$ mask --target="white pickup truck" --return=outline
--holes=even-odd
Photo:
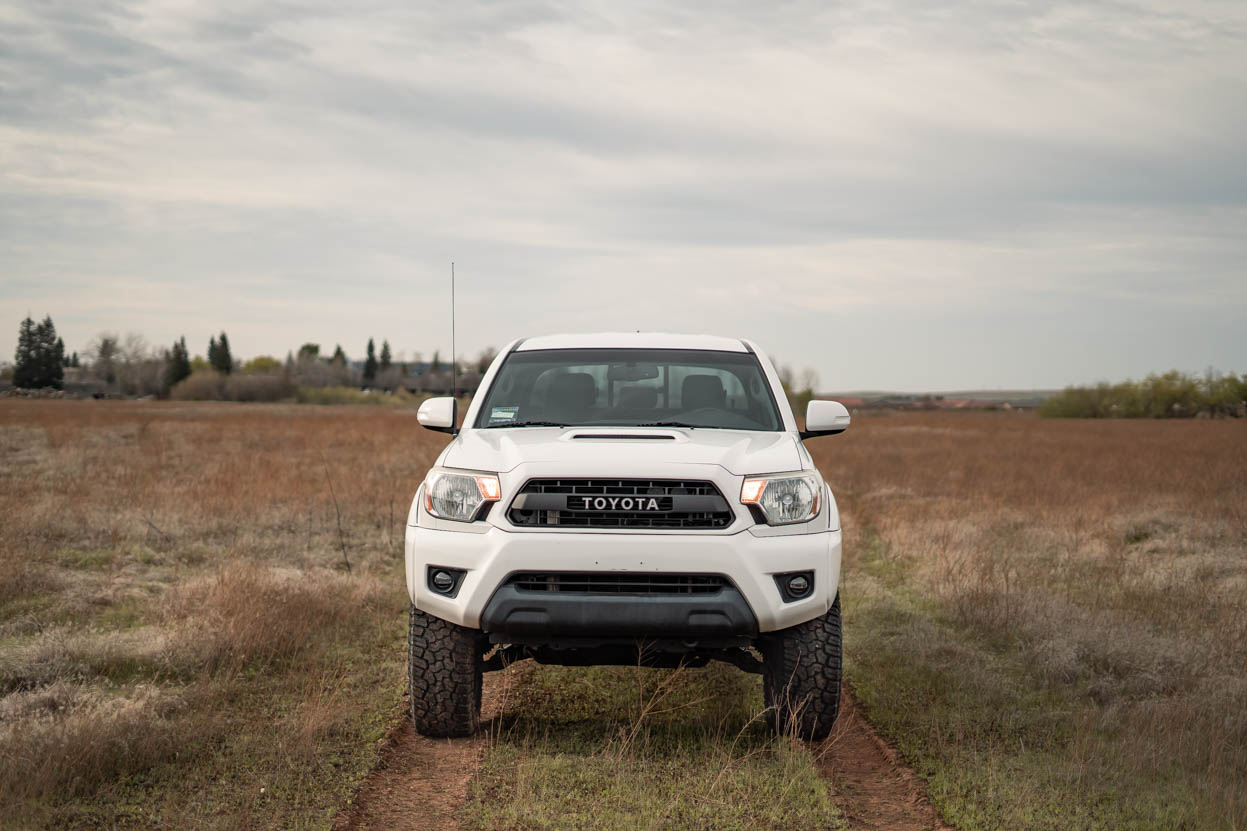
[[[543,336],[511,342],[490,366],[460,426],[455,398],[425,400],[417,415],[422,426],[455,435],[418,489],[408,517],[405,540],[406,578],[411,601],[409,647],[411,715],[419,732],[432,736],[467,736],[478,730],[483,673],[525,658],[560,665],[624,664],[669,667],[723,661],[762,675],[769,720],[775,729],[814,739],[828,734],[839,710],[841,672],[840,521],[833,495],[813,464],[802,439],[845,431],[850,413],[836,401],[811,401],[800,432],[774,368],[762,351],[749,341],[716,337],[641,333]]]

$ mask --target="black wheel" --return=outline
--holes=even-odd
[[[764,691],[768,722],[779,734],[792,734],[807,740],[821,740],[829,734],[839,711],[842,670],[842,637],[839,594],[830,609],[822,616],[790,628],[769,634],[760,640],[764,663]]]
[[[473,735],[478,730],[481,707],[482,673],[480,632],[452,624],[418,610],[412,605],[410,611],[409,640],[409,682],[411,717],[418,732],[429,737],[465,737]]]

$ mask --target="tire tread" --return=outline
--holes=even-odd
[[[825,614],[804,623],[769,635],[761,643],[765,667],[764,690],[768,721],[778,733],[794,733],[805,740],[820,740],[828,736],[840,710],[842,663],[842,633],[839,596],[838,592],[832,606]]]
[[[410,608],[409,633],[409,672],[410,714],[417,731],[429,737],[465,737],[473,735],[479,727],[481,704],[482,666],[479,635],[476,631],[455,625],[419,610],[413,604]]]

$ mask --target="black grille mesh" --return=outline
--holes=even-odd
[[[526,572],[512,576],[507,583],[522,591],[545,592],[566,592],[612,594],[713,594],[731,585],[727,578],[717,575],[628,573],[548,573]]]
[[[507,515],[514,525],[533,527],[567,527],[653,529],[711,529],[728,527],[734,518],[730,509],[719,511],[617,511],[607,512],[583,510],[531,510],[512,508]],[[701,481],[631,479],[534,479],[526,483],[519,494],[552,494],[572,496],[656,497],[665,508],[669,503],[663,498],[679,496],[723,497],[713,482]]]

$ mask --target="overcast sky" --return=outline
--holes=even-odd
[[[370,334],[408,355],[449,349],[449,262],[457,261],[460,354],[533,333],[604,330],[692,331],[751,337],[786,363],[816,368],[824,390],[1053,387],[1173,368],[1247,371],[1247,2],[818,2],[616,3],[500,2],[77,2],[1,0],[0,26],[0,349],[11,360],[20,318],[51,314],[69,349],[82,350],[99,331],[138,332],[160,347],[185,334],[193,353],[224,328],[237,356],[282,355],[309,340],[360,358]]]

